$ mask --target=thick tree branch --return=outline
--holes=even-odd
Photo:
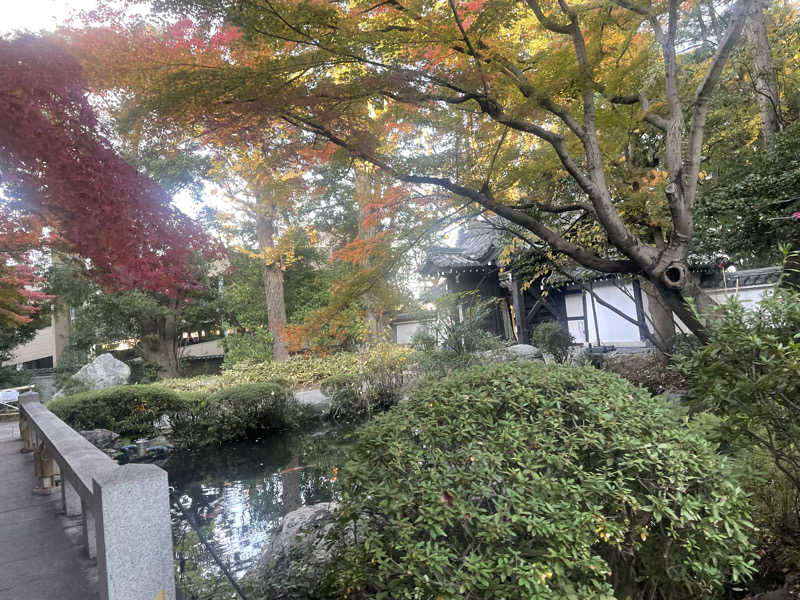
[[[456,183],[446,178],[409,174],[398,170],[379,157],[356,147],[343,138],[337,135],[322,125],[304,117],[286,113],[283,118],[291,124],[317,134],[347,150],[353,155],[378,167],[400,180],[409,183],[432,185],[445,189],[455,194],[471,200],[532,232],[556,250],[572,258],[581,264],[599,271],[615,273],[634,273],[640,270],[631,260],[612,260],[606,259],[567,240],[526,213],[497,201],[488,190],[475,190]]]
[[[609,100],[615,104],[627,105],[640,104],[642,110],[641,119],[648,123],[665,132],[669,124],[667,119],[657,114],[650,111],[651,105],[649,100],[641,91],[638,95],[618,96],[611,97]]]
[[[738,0],[731,11],[731,21],[714,55],[703,79],[696,92],[694,102],[688,143],[684,185],[689,203],[688,210],[691,211],[692,205],[696,192],[707,112],[711,94],[722,73],[725,64],[730,54],[739,41],[744,24],[750,0]]]
[[[545,16],[538,1],[539,0],[526,0],[526,2],[533,11],[538,20],[545,28],[557,33],[570,34],[574,26],[573,23],[566,24],[562,24]]]

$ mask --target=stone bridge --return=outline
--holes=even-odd
[[[27,393],[19,397],[20,423],[0,423],[0,600],[175,600],[175,591],[167,473],[155,465],[119,465],[64,423],[40,403],[37,393]]]

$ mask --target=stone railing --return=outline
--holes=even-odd
[[[64,512],[71,517],[82,516],[84,544],[90,557],[97,558],[100,600],[175,600],[175,591],[167,473],[157,466],[137,464],[120,466],[57,417],[39,402],[38,393],[26,393],[19,397],[21,437],[25,445],[23,451],[34,452],[34,471],[40,483],[35,493],[50,493],[55,485],[55,476],[60,473],[60,486]]]

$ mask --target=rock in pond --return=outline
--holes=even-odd
[[[107,429],[98,428],[100,429],[84,430],[79,433],[96,447],[101,450],[116,449],[118,440],[120,436],[116,433]]]
[[[82,367],[72,378],[81,383],[92,390],[99,390],[118,385],[122,385],[127,383],[131,373],[130,367],[123,362],[115,358],[110,353],[106,353],[99,356],[92,362]]]
[[[295,393],[296,400],[305,410],[309,418],[322,417],[327,416],[331,409],[331,403],[329,398],[318,389],[313,389]]]
[[[320,586],[325,567],[331,559],[331,550],[325,537],[334,525],[336,503],[319,503],[301,507],[287,514],[284,518],[281,529],[276,533],[268,547],[255,566],[248,572],[248,576],[258,579],[263,589],[265,599],[306,600],[319,597]]]

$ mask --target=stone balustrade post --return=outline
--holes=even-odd
[[[35,451],[34,432],[28,419],[21,411],[19,421],[19,425],[20,435],[24,445],[21,451],[23,453],[29,453]]]
[[[64,512],[67,517],[71,517],[80,515],[82,511],[80,496],[73,486],[64,478],[62,476],[61,483],[61,489],[62,505]]]
[[[40,493],[49,493],[53,487],[55,472],[55,464],[44,442],[39,442],[34,451],[34,470],[36,478],[39,480],[39,488],[36,490]]]
[[[154,465],[128,464],[96,476],[93,481],[97,527],[97,552],[101,600],[175,600],[175,592],[167,473]]]
[[[94,559],[97,555],[97,545],[96,520],[93,508],[88,502],[81,500],[82,527],[82,538],[88,557]]]

